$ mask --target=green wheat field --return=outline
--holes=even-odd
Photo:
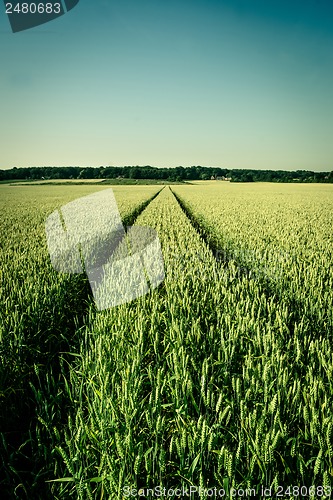
[[[317,184],[279,184],[205,181],[186,185],[112,186],[124,224],[136,224],[155,228],[161,241],[165,270],[165,281],[150,293],[131,302],[101,312],[96,309],[87,276],[57,273],[52,267],[46,243],[45,220],[52,211],[75,199],[106,188],[98,185],[0,185],[1,226],[0,245],[1,272],[0,323],[0,499],[77,500],[130,498],[128,491],[137,491],[137,498],[153,498],[152,493],[140,489],[166,488],[166,498],[171,498],[171,488],[203,488],[200,498],[210,498],[210,487],[225,491],[224,498],[251,498],[255,489],[257,499],[263,486],[276,498],[329,498],[333,484],[333,186]],[[245,493],[235,497],[235,488]]]

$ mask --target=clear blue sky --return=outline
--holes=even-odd
[[[333,0],[80,0],[79,5],[65,15],[43,26],[15,34],[11,32],[3,3],[0,7],[0,167],[55,165],[91,165],[220,166],[228,168],[248,168],[328,171],[333,169]]]

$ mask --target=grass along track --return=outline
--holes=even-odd
[[[279,256],[282,252],[281,248],[275,247],[276,259],[269,264],[265,260],[266,249],[265,244],[260,248],[243,247],[243,252],[239,251],[225,241],[223,234],[223,229],[216,214],[204,211],[203,205],[196,210],[195,205],[187,202],[170,188],[183,211],[197,231],[200,236],[210,248],[218,264],[227,271],[230,266],[239,278],[244,277],[259,282],[262,293],[289,309],[289,319],[286,325],[289,332],[293,334],[295,329],[301,325],[304,334],[308,339],[317,337],[319,332],[327,331],[328,335],[333,336],[333,295],[331,291],[333,287],[333,275],[327,275],[326,291],[320,297],[320,304],[310,295],[303,294],[303,290],[294,289],[290,274],[294,278],[305,273],[304,268],[299,269],[297,265],[290,269],[290,260],[279,261]],[[312,289],[308,286],[307,292],[312,292]],[[278,272],[275,272],[274,263],[275,263]],[[257,260],[252,259],[257,254]],[[245,258],[250,255],[250,259]]]
[[[240,267],[251,272],[253,276],[266,283],[270,291],[290,302],[294,310],[302,308],[302,314],[315,324],[318,318],[317,329],[328,331],[332,336],[333,320],[333,241],[332,234],[333,216],[333,190],[331,186],[317,185],[287,185],[257,184],[250,186],[243,185],[237,186],[227,183],[221,183],[198,189],[189,189],[179,186],[173,189],[188,213],[196,222],[213,248],[221,249],[222,257],[237,262]]]
[[[53,464],[53,442],[45,431],[45,422],[51,427],[59,427],[67,418],[68,403],[64,387],[64,377],[68,372],[68,364],[77,350],[80,342],[82,328],[85,324],[89,308],[93,306],[90,286],[85,276],[70,276],[56,273],[50,265],[46,246],[44,224],[46,216],[56,208],[75,198],[99,190],[94,187],[43,187],[31,188],[2,186],[1,282],[0,361],[0,391],[1,471],[0,484],[3,498],[46,498],[49,491],[45,481]],[[130,225],[156,194],[156,187],[139,188],[135,191],[118,187],[114,189],[124,222]]]

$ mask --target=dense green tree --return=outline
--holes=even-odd
[[[21,180],[60,179],[79,179],[118,178],[145,179],[170,180],[179,182],[185,180],[208,180],[212,178],[231,178],[231,182],[318,182],[333,183],[333,171],[329,172],[317,172],[302,170],[293,171],[271,170],[228,169],[217,167],[208,167],[198,166],[184,167],[180,166],[173,168],[159,168],[148,165],[146,166],[133,166],[117,167],[113,166],[87,167],[72,166],[56,167],[47,166],[43,167],[37,167],[19,168],[15,167],[7,170],[0,170],[0,181]]]

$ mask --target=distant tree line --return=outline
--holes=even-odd
[[[190,167],[160,168],[149,166],[130,166],[118,167],[114,166],[88,167],[71,166],[65,167],[48,167],[30,167],[14,168],[6,170],[0,170],[0,181],[24,180],[79,179],[151,179],[173,181],[210,180],[210,179],[223,180],[229,180],[232,182],[282,182],[333,183],[333,171],[329,172],[316,172],[303,170],[291,171],[287,171],[235,169],[230,169],[215,167],[192,166]]]

